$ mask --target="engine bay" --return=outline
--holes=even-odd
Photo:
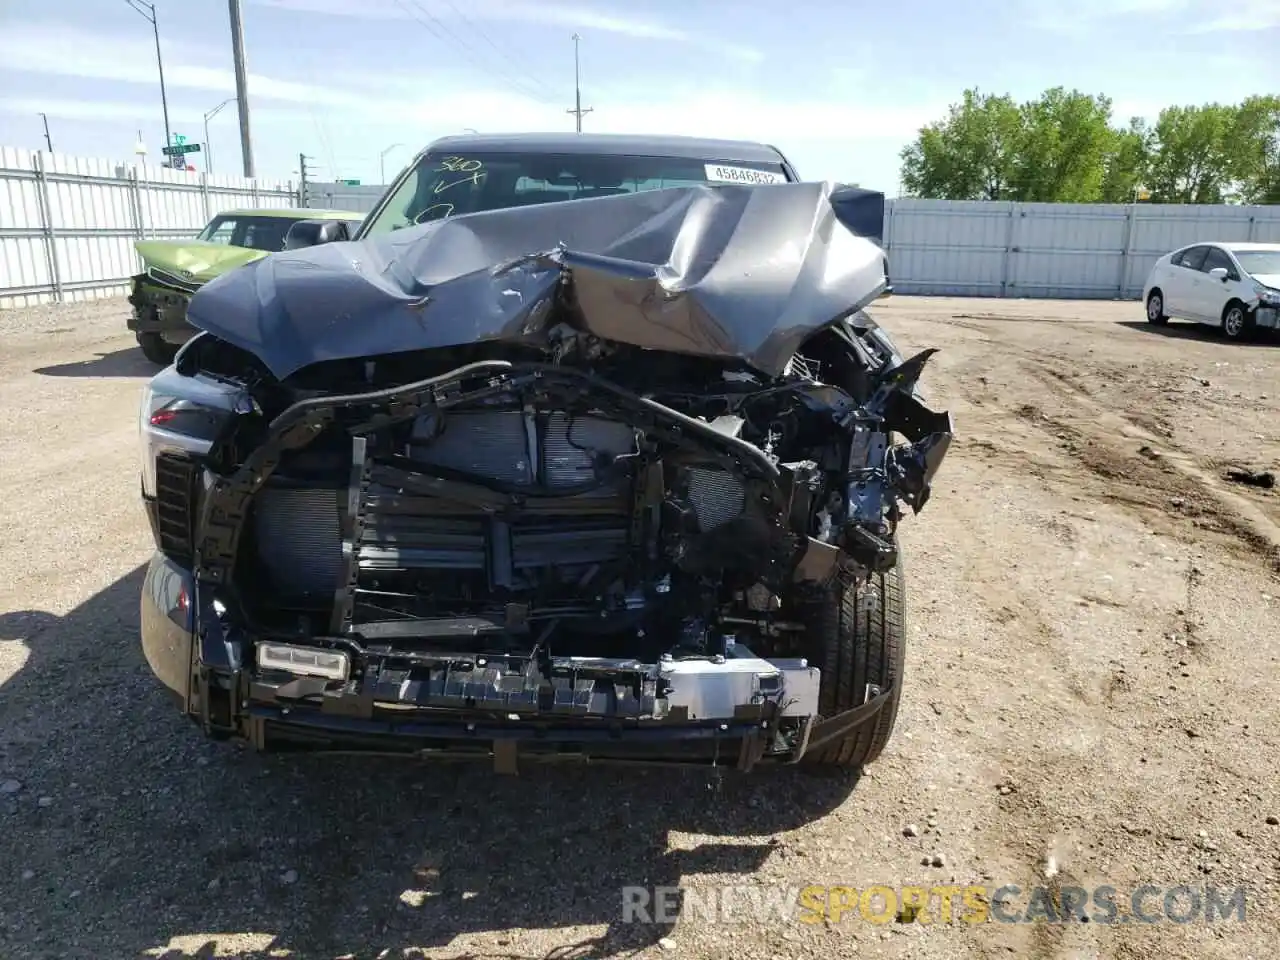
[[[409,653],[484,656],[620,658],[644,662],[723,659],[754,650],[776,655],[792,650],[794,600],[826,586],[839,568],[882,569],[893,562],[900,500],[919,510],[950,437],[949,417],[926,410],[913,393],[928,352],[903,363],[872,323],[826,330],[777,377],[690,358],[661,357],[569,333],[539,358],[500,345],[344,364],[281,383],[249,373],[215,341],[186,352],[180,364],[239,384],[252,400],[211,450],[198,530],[195,572],[215,588],[226,616],[265,635],[343,638]],[[341,384],[344,393],[314,388],[308,379]],[[406,384],[408,370],[444,371]]]

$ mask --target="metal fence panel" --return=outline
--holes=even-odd
[[[138,239],[193,236],[218,212],[239,207],[278,208],[298,206],[297,191],[292,183],[190,173],[169,168],[0,147],[0,309],[50,301],[71,301],[123,294],[130,277],[141,268],[132,243]]]
[[[898,293],[967,296],[1137,299],[1155,259],[1184,245],[1208,240],[1280,242],[1280,206],[1109,204],[1058,204],[898,199],[887,202],[885,234],[894,288]]]
[[[1007,245],[1011,205],[1006,203],[952,202],[929,200],[893,200],[886,203],[885,245],[890,254],[890,273],[896,290],[904,293],[1000,296],[1004,281],[1004,254]]]
[[[332,209],[364,213],[371,211],[381,197],[385,189],[384,185],[350,185],[337,182],[317,182],[307,181],[304,205],[309,208]]]

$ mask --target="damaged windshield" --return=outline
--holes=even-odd
[[[786,175],[781,163],[710,163],[697,159],[644,156],[599,156],[576,154],[474,153],[463,154],[425,154],[370,224],[367,236],[465,213],[695,185],[712,181],[752,183],[786,182]]]

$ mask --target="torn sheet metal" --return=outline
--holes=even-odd
[[[703,185],[475,213],[363,239],[277,253],[208,282],[192,299],[187,316],[193,325],[254,354],[280,379],[314,363],[461,345],[481,340],[545,343],[549,321],[567,313],[549,308],[557,295],[567,295],[572,322],[603,338],[644,348],[737,360],[767,375],[777,376],[806,337],[870,303],[886,288],[885,255],[880,247],[884,194],[827,182],[755,186]]]

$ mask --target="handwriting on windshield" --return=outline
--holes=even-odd
[[[483,166],[482,161],[458,157],[444,157],[438,170],[450,172],[473,172],[481,170]]]
[[[460,175],[452,178],[442,177],[433,189],[433,194],[439,195],[457,186],[467,183],[479,185],[484,174],[482,161],[457,157],[444,157],[437,170]]]
[[[418,217],[416,223],[423,223],[431,220],[447,218],[453,213],[455,206],[451,203],[438,203],[430,206],[423,211]]]
[[[440,163],[434,171],[447,175],[440,177],[430,193],[434,196],[439,196],[447,191],[464,184],[470,183],[478,186],[485,174],[482,161],[456,156],[449,156],[441,159]],[[438,202],[429,206],[416,217],[414,222],[419,223],[446,218],[454,212],[456,204],[449,202]]]

